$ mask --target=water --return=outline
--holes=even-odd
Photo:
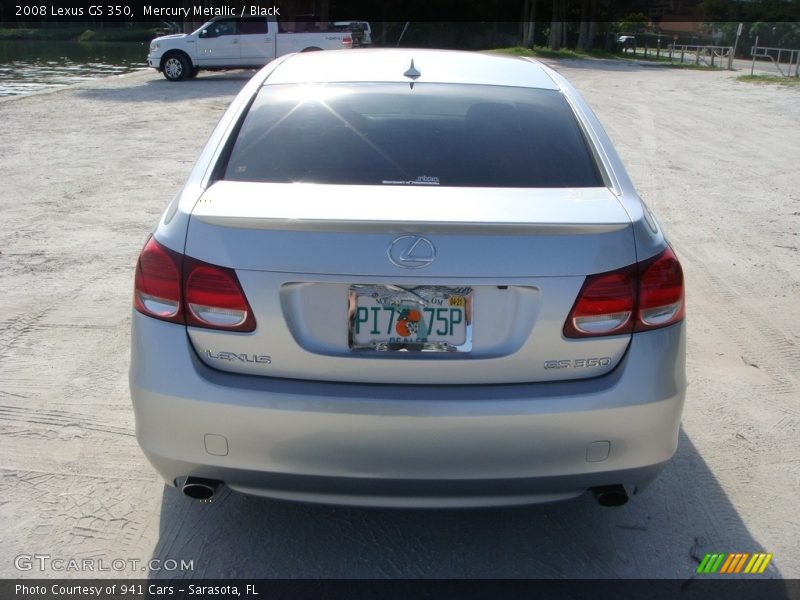
[[[0,96],[24,94],[64,86],[98,77],[124,73],[146,66],[148,43],[124,42],[100,43],[87,43],[56,41],[31,42],[27,41],[0,41]]]

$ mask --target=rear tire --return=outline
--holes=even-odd
[[[192,71],[192,67],[188,59],[184,56],[180,54],[170,54],[165,57],[162,66],[162,70],[164,75],[167,80],[172,82],[181,81],[189,77]]]

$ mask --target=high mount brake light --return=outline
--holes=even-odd
[[[616,335],[665,327],[683,319],[685,315],[683,276],[681,266],[671,248],[667,247],[662,253],[648,260],[610,272],[587,276],[563,329],[564,337],[579,338]]]
[[[143,249],[137,263],[135,279],[134,304],[136,310],[146,315],[166,321],[198,327],[231,331],[249,332],[255,329],[256,322],[249,304],[233,269],[217,266],[184,256],[163,246],[151,237]]]

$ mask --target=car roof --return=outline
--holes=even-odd
[[[526,58],[475,52],[417,49],[347,49],[294,54],[284,61],[271,72],[264,84],[269,85],[294,83],[343,82],[388,82],[449,83],[525,87],[555,90],[560,89],[540,63]],[[410,69],[413,60],[414,69],[420,74],[415,79],[405,75]]]

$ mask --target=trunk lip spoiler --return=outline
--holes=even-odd
[[[191,217],[207,224],[235,228],[291,231],[359,233],[404,233],[415,232],[451,234],[558,235],[571,235],[609,233],[632,227],[630,222],[598,223],[543,223],[507,222],[438,221],[357,220],[303,219],[267,217],[227,216],[202,214],[195,214]]]
[[[208,224],[250,229],[384,233],[417,231],[450,233],[567,234],[587,234],[619,231],[632,225],[631,218],[616,195],[608,187],[574,188],[474,188],[468,187],[348,185],[293,183],[245,182],[220,180],[204,191],[192,210],[191,218]]]

